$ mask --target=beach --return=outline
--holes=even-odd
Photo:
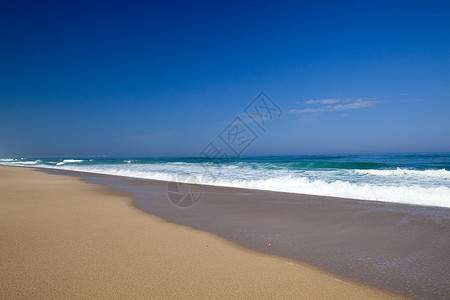
[[[77,178],[66,176],[45,174],[32,169],[1,166],[0,171],[0,227],[1,251],[0,268],[1,272],[0,295],[1,299],[32,298],[36,299],[51,298],[209,298],[262,298],[368,298],[377,299],[396,298],[394,294],[350,281],[306,264],[276,256],[263,254],[246,249],[210,233],[171,223],[133,208],[130,198],[115,192],[110,188],[84,182]]]
[[[237,244],[256,251],[307,263],[342,277],[403,295],[423,299],[444,299],[448,297],[448,271],[450,267],[447,253],[450,246],[450,212],[447,208],[369,201],[330,197],[274,192],[259,190],[201,185],[201,197],[193,207],[181,208],[169,201],[168,192],[171,186],[168,182],[162,181],[61,170],[39,169],[48,173],[75,176],[87,182],[104,185],[133,199],[133,205],[150,214],[158,216],[168,221],[213,233]]]

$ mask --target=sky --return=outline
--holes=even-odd
[[[91,156],[196,156],[211,143],[221,150],[239,155],[281,155],[341,153],[450,152],[450,2],[446,1],[222,1],[121,1],[0,1],[0,157]],[[246,137],[233,137],[233,133],[246,132]]]

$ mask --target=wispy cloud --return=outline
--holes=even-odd
[[[301,109],[293,109],[288,112],[290,113],[320,113],[327,112],[342,111],[360,109],[370,107],[375,105],[380,102],[372,99],[374,98],[366,98],[348,99],[332,98],[330,99],[320,99],[308,100],[303,104],[310,105],[315,105],[315,107],[309,107]]]
[[[344,100],[345,99],[333,98],[329,98],[327,99],[314,99],[306,101],[305,104],[332,104],[340,102]]]

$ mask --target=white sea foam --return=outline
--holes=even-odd
[[[322,180],[310,180],[304,177],[298,178],[288,177],[282,177],[258,180],[242,181],[218,180],[207,182],[208,184],[217,185],[275,191],[338,197],[366,200],[372,200],[410,204],[450,207],[450,189],[444,186],[436,187],[404,186],[380,186],[369,184],[359,184],[341,181],[339,180],[329,183]]]
[[[31,165],[35,165],[39,163],[43,163],[42,162],[41,160],[27,161],[21,161],[16,160],[8,162],[15,165],[26,165],[24,166]]]
[[[65,159],[61,162],[59,162],[55,165],[63,165],[67,163],[77,163],[82,162],[85,160],[69,159]]]
[[[450,171],[445,169],[433,170],[413,170],[398,168],[395,170],[375,170],[371,169],[367,170],[355,170],[356,173],[361,174],[365,174],[379,176],[418,176],[423,177],[425,176],[430,177],[434,177],[445,178],[450,179]]]
[[[6,158],[4,159],[0,159],[0,162],[11,162],[15,160],[16,159]]]

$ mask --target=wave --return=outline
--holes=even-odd
[[[307,161],[305,162],[282,163],[278,164],[282,167],[286,167],[294,169],[300,168],[301,169],[307,168],[308,169],[371,169],[388,168],[392,165],[381,163],[359,162],[331,162],[327,161],[321,162],[313,161],[309,162]]]
[[[189,176],[185,175],[185,177],[180,174],[160,172],[136,171],[138,170],[120,169],[109,168],[107,169],[103,168],[89,167],[90,168],[71,166],[73,167],[62,167],[61,169],[84,172],[108,175],[120,176],[136,178],[149,179],[167,181],[186,180]],[[47,168],[52,168],[51,166]]]
[[[199,183],[207,185],[242,188],[273,191],[336,197],[364,200],[391,202],[407,204],[445,207],[450,208],[450,188],[443,186],[432,186],[426,187],[418,185],[405,185],[397,186],[381,185],[366,183],[356,183],[340,180],[336,180],[329,182],[322,180],[315,180],[305,177],[295,177],[291,175],[280,176],[271,178],[247,180],[243,179],[233,179],[220,177],[216,178],[187,172],[175,173],[149,171],[144,169],[140,170],[105,168],[100,166],[87,168],[72,166],[65,169],[102,174],[168,181],[181,181],[191,183]]]
[[[13,160],[15,161],[11,161],[7,162],[10,163],[20,165],[32,165],[41,164],[44,162],[41,160],[27,161],[17,160]]]
[[[17,159],[6,158],[4,159],[0,159],[0,162],[11,162],[16,160]]]
[[[316,195],[347,198],[364,200],[368,200],[409,204],[450,207],[450,189],[444,186],[435,187],[407,186],[381,186],[370,184],[360,184],[337,180],[332,182],[326,182],[322,180],[310,180],[304,177],[298,178],[294,178],[290,176],[258,180],[243,181],[227,180],[215,180],[201,183],[214,185],[253,189]]]
[[[61,162],[56,163],[57,166],[62,165],[69,163],[77,163],[82,162],[85,160],[71,159],[65,159]]]
[[[310,157],[289,161],[283,157],[245,158],[219,163],[199,162],[191,158],[184,159],[120,158],[82,159],[49,159],[35,160],[5,158],[0,160],[0,164],[62,169],[111,175],[169,181],[184,181],[211,185],[316,195],[412,204],[438,206],[450,208],[450,177],[449,164],[439,158],[439,161],[416,158],[412,161],[399,160],[372,157],[366,158],[362,157],[348,158],[348,162],[333,162],[320,160]],[[444,167],[439,168],[429,167],[434,163]],[[363,163],[354,160],[365,160]]]
[[[365,175],[384,176],[418,176],[437,177],[441,178],[450,179],[450,171],[445,169],[433,170],[414,170],[398,168],[395,170],[355,170],[355,172],[362,175],[367,174]]]

